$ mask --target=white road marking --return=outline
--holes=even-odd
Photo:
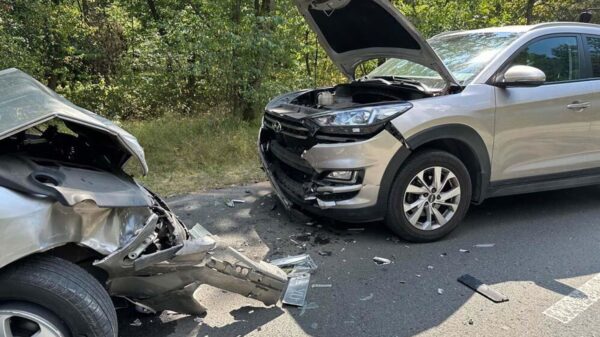
[[[600,299],[600,274],[598,274],[580,287],[561,299],[542,313],[547,316],[553,318],[565,324],[576,318],[579,315]]]

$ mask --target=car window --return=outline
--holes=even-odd
[[[587,37],[587,42],[589,54],[591,58],[592,77],[596,78],[600,78],[600,37]]]
[[[577,37],[554,37],[548,38],[531,43],[528,47],[519,54],[512,63],[512,65],[526,65],[538,68],[546,74],[547,82],[557,82],[575,80],[580,79],[580,61]]]

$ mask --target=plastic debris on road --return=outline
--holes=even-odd
[[[293,267],[291,271],[288,273],[289,281],[282,302],[285,304],[301,307],[305,305],[306,297],[308,291],[310,280],[310,275],[317,269],[317,265],[311,257],[307,254],[301,254],[303,255],[290,256],[283,258],[273,260],[269,263],[279,267]]]
[[[312,283],[311,288],[332,288],[332,284],[313,284]]]
[[[225,202],[226,206],[231,207],[229,208],[234,208],[236,203],[242,203],[242,204],[246,202],[245,200],[239,199],[233,199],[231,200],[226,200]]]
[[[359,301],[368,301],[372,299],[373,299],[374,295],[375,294],[371,293],[367,296],[359,299],[361,300]]]
[[[379,257],[377,257],[377,256],[373,258],[373,260],[376,264],[381,265],[386,265],[391,263],[391,260],[385,258]]]
[[[302,255],[290,256],[286,257],[277,259],[270,261],[270,263],[276,266],[281,267],[306,267],[313,271],[317,269],[317,265],[311,257],[307,254],[300,254]]]
[[[484,244],[476,244],[475,247],[478,248],[492,248],[496,245],[493,243],[486,243]]]
[[[310,280],[310,273],[299,273],[293,275],[289,280],[287,288],[283,298],[282,303],[289,305],[297,306],[301,307],[305,305],[306,297]]]

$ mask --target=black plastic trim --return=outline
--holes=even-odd
[[[596,184],[600,184],[600,168],[589,169],[553,174],[496,181],[490,183],[488,197],[495,197],[519,194],[538,192],[586,186]]]
[[[490,179],[491,166],[490,157],[485,144],[479,134],[469,126],[461,124],[447,124],[430,128],[420,132],[407,139],[406,142],[411,149],[413,150],[427,143],[438,140],[455,140],[459,141],[468,147],[476,156],[478,165],[476,179],[473,183],[474,188],[472,196],[473,202],[478,203],[482,202],[486,197]]]

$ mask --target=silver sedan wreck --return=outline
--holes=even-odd
[[[122,297],[147,311],[154,312],[168,309],[184,313],[199,314],[206,311],[193,295],[200,285],[207,284],[259,300],[268,305],[277,303],[287,282],[287,276],[281,269],[264,262],[255,262],[231,248],[212,254],[217,242],[200,224],[189,230],[158,196],[137,183],[123,168],[130,159],[137,161],[145,174],[148,170],[143,150],[134,137],[106,119],[74,105],[18,69],[8,69],[0,73],[0,336],[79,336],[96,337],[117,336],[116,312],[110,297]]]

